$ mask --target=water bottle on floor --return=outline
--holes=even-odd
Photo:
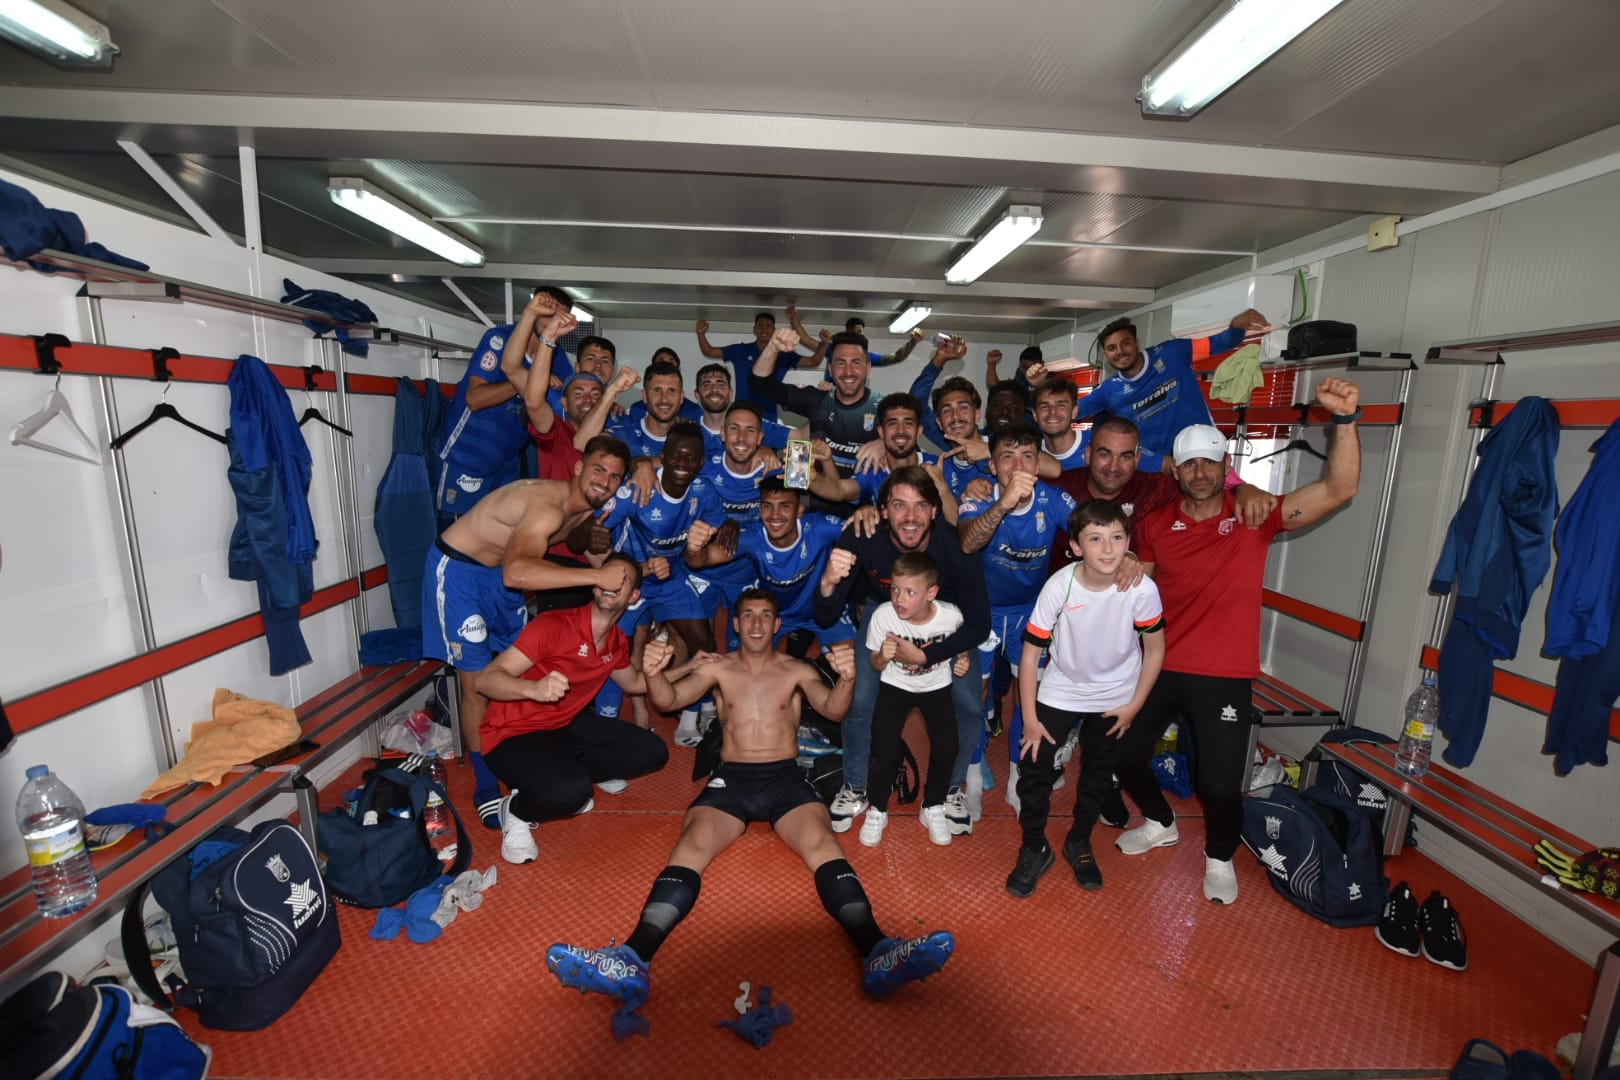
[[[457,854],[458,838],[450,807],[440,796],[437,791],[430,791],[423,813],[423,825],[430,845],[440,860],[446,863],[453,862]]]
[[[447,770],[443,759],[437,751],[428,751],[424,765],[423,774],[427,779],[447,789]]]
[[[1396,765],[1400,772],[1412,777],[1422,777],[1429,771],[1433,739],[1438,713],[1438,694],[1435,674],[1425,673],[1422,683],[1408,698],[1405,709],[1405,719],[1396,753]]]
[[[97,898],[97,883],[84,838],[82,801],[45,765],[27,768],[27,780],[18,797],[16,806],[17,820],[28,853],[37,903],[45,918],[65,917],[89,907]]]

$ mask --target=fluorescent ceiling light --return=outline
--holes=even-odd
[[[919,325],[933,312],[930,305],[914,302],[909,302],[907,307],[896,316],[889,325],[889,332],[896,334],[906,334]]]
[[[1010,207],[996,224],[978,239],[975,243],[945,274],[946,282],[952,284],[967,284],[975,280],[1035,234],[1042,224],[1041,207],[1031,205],[1016,205]]]
[[[1138,99],[1144,115],[1184,118],[1192,116],[1340,4],[1343,0],[1230,0],[1175,49],[1170,56],[1144,78]]]
[[[483,252],[451,231],[435,223],[425,215],[362,179],[337,177],[329,180],[329,195],[334,203],[458,265],[479,266],[485,261]]]
[[[0,0],[0,36],[55,63],[76,66],[109,67],[118,48],[111,40],[107,27],[60,0]]]
[[[590,311],[583,307],[575,304],[571,309],[571,315],[577,322],[584,323],[594,322],[594,316]]]

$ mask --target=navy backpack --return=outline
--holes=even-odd
[[[1382,871],[1382,855],[1376,831],[1354,802],[1339,793],[1315,786],[1301,793],[1284,783],[1244,796],[1242,840],[1267,871],[1272,886],[1283,897],[1308,914],[1340,928],[1377,924],[1386,901],[1389,883]]]
[[[1388,791],[1359,771],[1334,759],[1322,757],[1314,787],[1330,789],[1351,799],[1368,818],[1379,838],[1382,851],[1382,833],[1390,797]],[[1318,739],[1319,743],[1360,743],[1394,745],[1397,740],[1379,732],[1356,726],[1329,729]],[[1409,819],[1403,846],[1417,847],[1414,821]]]
[[[259,1030],[283,1016],[321,972],[340,946],[338,921],[315,857],[299,832],[282,819],[263,822],[249,833],[233,828],[220,829],[150,879],[152,894],[171,919],[186,980],[170,995],[158,981],[151,966],[142,913],[145,886],[137,889],[124,910],[121,934],[128,966],[140,989],[162,1008],[184,1005],[196,1010],[204,1027],[225,1030]]]
[[[173,1018],[149,1006],[138,1004],[121,985],[94,985],[74,990],[69,979],[61,972],[45,972],[0,1004],[0,1075],[10,1080],[45,1080],[59,1077],[74,1080],[200,1080],[206,1076],[211,1059],[210,1049],[194,1042]]]

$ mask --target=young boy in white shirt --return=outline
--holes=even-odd
[[[1072,553],[1080,560],[1056,573],[1045,583],[1026,626],[1018,680],[1024,723],[1017,788],[1023,838],[1017,862],[1005,885],[1013,897],[1028,897],[1056,858],[1044,835],[1057,770],[1053,758],[1076,724],[1080,725],[1080,770],[1072,825],[1062,851],[1082,889],[1101,889],[1102,877],[1091,848],[1090,833],[1112,788],[1111,777],[1119,741],[1135,720],[1161,670],[1165,653],[1163,609],[1156,585],[1149,577],[1122,593],[1116,589],[1115,572],[1128,550],[1127,518],[1117,503],[1095,498],[1082,504],[1071,514],[1068,531]],[[1050,653],[1043,675],[1039,666],[1042,652]]]
[[[951,687],[952,676],[966,674],[970,660],[964,652],[952,661],[927,664],[922,647],[944,639],[963,624],[963,614],[954,604],[938,601],[938,569],[932,558],[921,552],[906,552],[893,561],[889,599],[872,614],[866,643],[873,669],[881,674],[874,710],[867,794],[870,802],[858,839],[868,847],[878,846],[888,822],[888,804],[897,771],[903,725],[914,707],[922,712],[929,740],[928,768],[924,786],[921,819],[935,845],[948,845],[952,841],[944,803],[958,746]]]

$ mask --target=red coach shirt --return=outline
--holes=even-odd
[[[1234,496],[1227,490],[1221,515],[1200,522],[1185,517],[1180,499],[1137,522],[1133,535],[1134,548],[1141,561],[1156,564],[1155,578],[1164,605],[1166,624],[1165,670],[1222,677],[1253,678],[1260,673],[1259,644],[1264,572],[1270,545],[1282,528],[1282,501],[1257,529],[1247,529],[1236,515]]]
[[[555,670],[561,672],[569,681],[569,689],[562,699],[549,703],[530,701],[491,701],[480,728],[483,750],[486,754],[505,739],[530,732],[556,729],[567,725],[592,702],[612,672],[630,666],[628,639],[616,625],[609,632],[606,650],[597,653],[591,626],[591,604],[576,608],[544,612],[528,623],[513,645],[534,664],[521,678],[536,682]]]
[[[551,429],[543,434],[530,425],[529,430],[537,449],[539,479],[572,480],[575,465],[583,460],[583,455],[575,446],[576,428],[560,414],[556,414]],[[581,555],[560,539],[548,549],[548,554],[579,561]]]
[[[1128,530],[1132,529],[1147,516],[1164,505],[1180,499],[1181,491],[1174,478],[1167,474],[1137,471],[1113,501],[1126,514]],[[1070,494],[1078,504],[1097,498],[1088,487],[1089,467],[1064,471],[1057,480],[1049,482]],[[1054,543],[1048,571],[1054,572],[1076,561],[1067,542]]]

